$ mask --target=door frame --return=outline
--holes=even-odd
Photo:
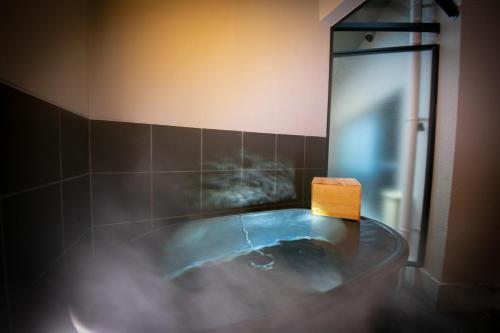
[[[333,38],[335,26],[330,29],[330,55],[329,73],[327,117],[327,132],[325,150],[326,148],[325,170],[328,175],[330,131],[330,123],[332,108],[331,104],[333,72],[333,61],[335,57],[354,56],[372,54],[383,54],[409,52],[431,51],[432,62],[431,65],[431,76],[429,122],[426,163],[425,170],[425,180],[419,242],[418,246],[417,261],[407,261],[407,266],[414,266],[418,267],[422,266],[424,261],[429,219],[430,204],[432,183],[435,137],[437,98],[438,72],[439,62],[439,45],[435,44],[379,48],[355,50],[350,50],[337,52],[333,52]]]

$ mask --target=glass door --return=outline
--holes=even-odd
[[[416,45],[410,46],[376,48],[347,51],[337,51],[332,54],[328,135],[328,177],[355,177],[362,183],[362,215],[385,223],[401,233],[408,241],[410,249],[410,262],[419,263],[423,258],[423,246],[425,239],[431,182],[437,72],[438,45]]]

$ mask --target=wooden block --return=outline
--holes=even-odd
[[[327,216],[350,219],[360,221],[361,194],[361,185],[355,178],[333,178],[315,177],[311,184],[311,210],[313,214]]]

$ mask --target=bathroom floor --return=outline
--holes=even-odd
[[[500,332],[500,311],[495,309],[476,311],[451,311],[437,312],[420,292],[416,290],[408,288],[402,288],[395,291],[386,307],[382,309],[375,317],[375,328],[374,332],[382,332],[386,333],[399,332],[407,333],[452,332],[460,333],[493,332]]]

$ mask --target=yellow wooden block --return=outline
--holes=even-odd
[[[311,186],[311,210],[313,214],[327,216],[350,219],[360,221],[361,194],[361,185],[355,178],[334,178],[314,177]]]

